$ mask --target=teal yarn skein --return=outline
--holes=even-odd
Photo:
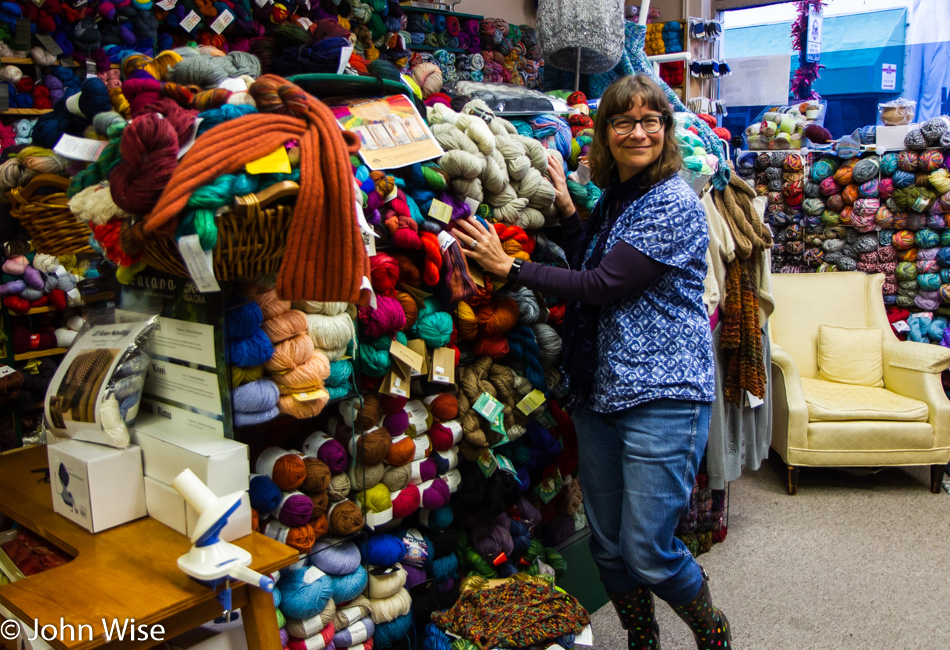
[[[406,637],[412,624],[412,613],[401,616],[391,621],[376,625],[374,636],[374,647],[387,648],[394,646],[396,642]]]
[[[451,315],[439,309],[439,305],[434,298],[430,297],[425,299],[423,307],[420,311],[416,323],[416,329],[421,339],[430,347],[436,348],[444,347],[449,343],[453,330],[453,324]]]
[[[287,617],[304,620],[321,613],[332,595],[333,587],[333,579],[314,567],[309,568],[282,570],[277,587],[281,594],[281,609]]]
[[[369,577],[366,568],[362,566],[358,566],[354,572],[346,575],[332,577],[332,597],[334,602],[345,603],[355,598],[365,590],[368,584]]]

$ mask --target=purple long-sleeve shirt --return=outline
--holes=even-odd
[[[587,270],[564,269],[525,261],[518,276],[518,283],[530,289],[538,290],[543,293],[587,304],[600,305],[646,288],[668,268],[625,242],[618,242],[604,257],[597,267]],[[635,176],[627,181],[613,185],[604,200],[610,201],[608,218],[611,225],[618,218],[624,205],[628,205],[641,196],[649,189],[641,186],[639,177]],[[575,253],[586,241],[585,225],[576,212],[562,222],[562,246],[569,260],[576,259]]]

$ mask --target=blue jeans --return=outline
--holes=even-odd
[[[579,443],[579,468],[585,508],[591,531],[590,545],[593,558],[599,567],[602,581],[608,591],[620,593],[647,585],[656,595],[672,604],[685,603],[698,593],[703,579],[700,568],[685,545],[673,536],[679,520],[688,507],[689,499],[708,436],[710,407],[708,403],[664,399],[646,403],[617,413],[603,414],[585,408],[574,417]]]

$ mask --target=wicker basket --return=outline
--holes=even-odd
[[[7,197],[11,204],[11,216],[19,220],[29,235],[36,250],[54,256],[94,252],[89,243],[90,229],[73,215],[68,206],[69,199],[66,194],[70,179],[51,174],[42,174],[35,177],[25,186],[13,188]],[[53,193],[40,193],[53,188]]]
[[[217,245],[213,251],[213,267],[216,279],[220,281],[233,281],[243,279],[254,279],[277,272],[284,254],[293,207],[285,204],[275,204],[277,200],[296,196],[300,186],[293,181],[283,181],[255,194],[236,198],[231,209],[223,212],[215,218],[218,230]],[[190,277],[174,239],[165,238],[150,242],[142,252],[142,261],[154,268],[179,277]]]

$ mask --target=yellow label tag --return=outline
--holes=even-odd
[[[293,398],[301,402],[306,402],[330,397],[328,391],[324,389],[317,389],[319,390],[309,392],[295,393],[292,394]]]
[[[438,200],[433,199],[429,210],[428,215],[437,220],[447,224],[450,222],[453,210],[451,206]]]
[[[273,152],[263,157],[247,163],[245,167],[248,174],[280,173],[284,173],[288,174],[292,172],[290,161],[286,149],[282,145]]]
[[[517,404],[517,408],[526,415],[528,415],[536,410],[545,403],[546,400],[544,394],[539,390],[535,389],[530,392]]]

